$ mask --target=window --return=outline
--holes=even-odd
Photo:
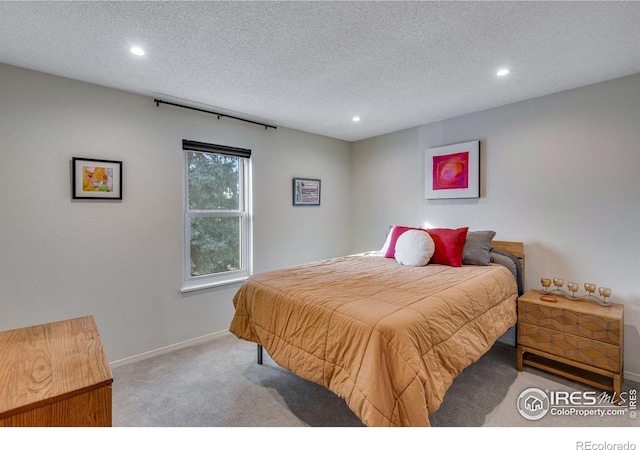
[[[185,246],[184,281],[183,292],[223,284],[240,281],[247,278],[251,273],[251,253],[250,150],[183,140],[185,167]]]

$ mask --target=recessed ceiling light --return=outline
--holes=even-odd
[[[139,47],[131,47],[130,49],[131,53],[135,54],[136,55],[141,56],[145,54],[144,50]]]
[[[356,116],[354,117],[353,117],[352,121],[354,122],[358,122],[360,121],[360,117]]]
[[[495,73],[499,76],[504,76],[510,73],[511,72],[507,69],[502,69]]]

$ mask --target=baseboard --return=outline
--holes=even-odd
[[[229,330],[224,330],[218,332],[196,338],[147,352],[137,355],[112,362],[109,364],[112,369],[148,359],[157,356],[188,347],[205,343],[229,335]]]
[[[147,359],[184,348],[208,342],[229,335],[229,330],[224,330],[218,332],[189,340],[137,355],[112,362],[109,364],[112,369]],[[498,340],[498,342],[515,348],[515,340],[509,336],[503,335]],[[624,374],[625,379],[636,382],[640,382],[640,374],[627,371],[625,371]]]
[[[640,374],[635,373],[627,371],[624,371],[624,379],[640,383]]]

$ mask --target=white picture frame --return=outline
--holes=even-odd
[[[464,199],[480,197],[480,140],[466,142],[425,149],[425,199]]]

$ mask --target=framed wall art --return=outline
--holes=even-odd
[[[118,161],[72,157],[72,199],[95,199],[118,200],[122,200],[122,162]]]
[[[299,178],[293,178],[293,206],[320,206],[321,196],[321,179]]]
[[[425,154],[425,199],[448,199],[479,198],[480,194],[480,140],[426,149]]]

